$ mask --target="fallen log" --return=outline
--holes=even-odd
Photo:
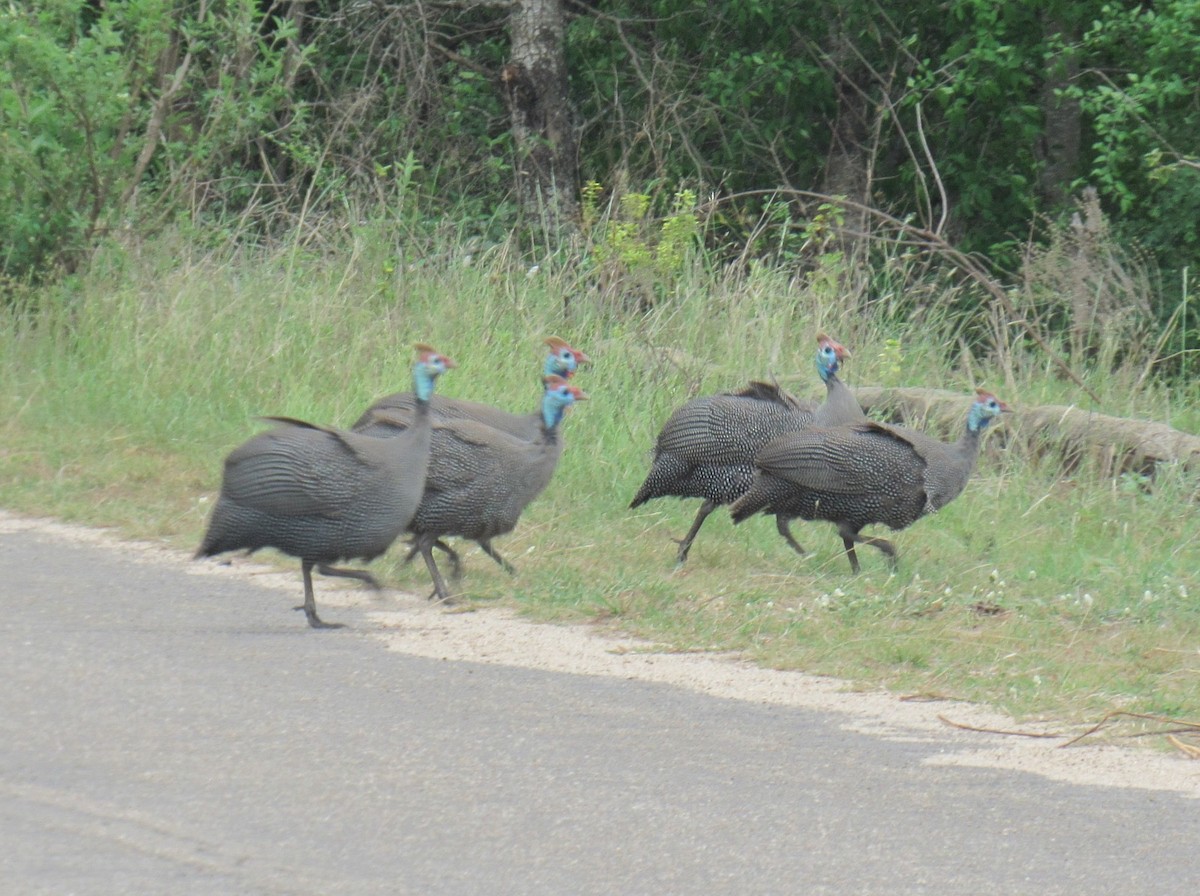
[[[1053,451],[1059,456],[1065,473],[1074,473],[1086,464],[1100,476],[1112,478],[1125,473],[1153,477],[1161,465],[1175,465],[1191,474],[1200,474],[1200,436],[1187,433],[1161,423],[1110,416],[1075,407],[1058,405],[1026,406],[1014,403],[1014,412],[997,431],[1003,447],[1019,447],[1034,457]],[[861,405],[872,418],[930,430],[944,438],[954,438],[962,424],[967,402],[963,393],[937,389],[862,387],[853,390]]]

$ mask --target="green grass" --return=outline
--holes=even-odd
[[[41,314],[0,317],[0,505],[17,511],[106,526],[191,548],[200,540],[225,453],[260,429],[256,414],[282,414],[347,426],[374,397],[408,386],[413,342],[428,341],[460,362],[438,390],[519,410],[535,407],[544,336],[555,333],[586,349],[595,361],[576,380],[591,396],[564,424],[568,448],[552,484],[498,547],[521,571],[513,580],[473,547],[464,549],[466,599],[511,604],[534,617],[559,621],[599,620],[674,649],[739,650],[769,666],[840,676],[855,683],[983,701],[1018,715],[1086,720],[1115,709],[1200,718],[1200,523],[1193,482],[1169,471],[1147,492],[1135,480],[1102,480],[1084,468],[1066,479],[1050,460],[1028,458],[989,439],[973,480],[957,502],[894,536],[902,561],[894,574],[871,547],[859,549],[865,572],[853,577],[832,526],[797,522],[793,530],[810,555],[798,558],[762,516],[735,527],[722,510],[709,517],[684,568],[674,568],[675,539],[687,530],[699,502],[665,499],[631,511],[626,506],[646,473],[655,434],[671,410],[689,397],[774,374],[802,396],[820,396],[812,364],[815,332],[827,329],[854,352],[844,376],[852,384],[913,385],[962,390],[987,384],[1018,410],[1004,426],[1020,427],[1020,406],[1047,402],[1092,405],[1031,353],[1003,369],[977,357],[965,366],[952,326],[929,315],[913,326],[844,308],[844,299],[775,271],[716,278],[697,268],[647,315],[630,314],[569,275],[515,271],[502,257],[477,256],[470,266],[451,250],[440,260],[405,265],[393,260],[386,245],[362,239],[341,253],[192,254],[166,244],[136,253],[109,252],[89,277],[43,302]],[[1091,370],[1087,384],[1102,396],[1101,411],[1200,429],[1200,390],[1126,389],[1129,378]],[[403,568],[396,549],[374,566],[392,584],[425,594],[428,578],[420,563]]]

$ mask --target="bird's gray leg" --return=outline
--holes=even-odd
[[[451,603],[449,591],[433,557],[433,547],[437,540],[429,537],[419,537],[417,544],[434,584],[434,592],[429,599],[437,599],[446,604]]]
[[[460,579],[462,574],[462,567],[460,555],[446,543],[440,539],[436,539],[433,546],[443,551],[447,556],[452,564],[451,577],[454,581]]]
[[[843,535],[843,540],[845,551],[851,566],[852,573],[857,574],[862,571],[855,550],[855,538]]]
[[[882,538],[867,536],[862,536],[857,532],[841,528],[840,532],[853,573],[860,573],[860,567],[854,547],[855,543],[860,543],[872,545],[889,557],[891,565],[895,567],[897,563],[895,548],[890,541]]]
[[[383,591],[382,587],[373,575],[365,571],[334,567],[327,564],[318,564],[316,568],[323,576],[349,578],[361,581],[377,591]]]
[[[302,571],[305,594],[305,603],[295,609],[304,611],[310,626],[319,629],[332,629],[345,627],[339,623],[327,623],[321,620],[317,614],[312,579],[312,572],[313,562],[302,559]]]
[[[486,554],[490,557],[510,575],[516,575],[516,570],[510,563],[501,556],[491,544],[490,539],[479,539],[476,542]]]
[[[708,515],[718,506],[711,500],[706,499],[700,508],[691,527],[685,537],[677,542],[680,546],[677,555],[677,565],[685,562],[692,543]]]
[[[806,551],[794,538],[790,530],[790,526],[791,518],[785,516],[781,514],[776,514],[776,522],[777,530],[786,542],[801,556],[806,556]]]
[[[438,538],[432,545],[446,553],[452,564],[451,577],[456,580],[461,578],[461,559],[458,553],[442,540]],[[419,539],[414,538],[410,544],[410,549],[403,562],[405,566],[420,552]]]
[[[865,544],[869,544],[875,547],[888,557],[890,566],[894,569],[898,564],[898,558],[893,544],[888,540],[878,537],[861,536],[860,541]]]

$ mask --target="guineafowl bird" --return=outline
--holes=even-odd
[[[651,470],[630,504],[631,509],[658,497],[704,498],[692,525],[679,544],[677,563],[686,562],[691,545],[708,515],[719,506],[733,502],[751,486],[754,473],[753,460],[755,452],[775,437],[816,425],[830,426],[866,419],[852,393],[836,376],[841,362],[850,356],[844,347],[823,333],[818,335],[817,370],[827,389],[827,399],[817,407],[800,402],[773,385],[754,381],[739,391],[692,399],[673,412],[657,438]],[[802,555],[804,551],[791,534],[788,515],[778,514],[775,520],[778,532],[793,549]]]
[[[281,417],[264,418],[282,424],[249,440],[226,457],[221,491],[196,558],[237,550],[255,551],[270,546],[301,560],[305,597],[302,607],[313,628],[336,628],[341,626],[323,622],[317,615],[311,573],[314,566],[324,575],[354,578],[380,588],[368,572],[333,567],[335,561],[359,558],[369,561],[384,552],[409,524],[423,492],[431,445],[429,402],[437,377],[456,364],[427,345],[419,345],[413,378],[417,401],[411,424],[396,438],[382,439]]]
[[[528,442],[540,440],[543,430],[543,414],[540,408],[529,414],[514,414],[489,405],[436,395],[430,405],[435,421],[472,420],[502,431]],[[379,400],[365,411],[353,427],[355,431],[371,435],[386,436],[394,434],[402,426],[400,422],[411,409],[411,393],[397,393]],[[582,364],[591,363],[588,355],[560,338],[551,336],[544,341],[550,350],[544,361],[542,379],[553,376],[569,379]],[[477,540],[481,549],[507,572],[513,574],[516,570],[495,551],[488,540]],[[450,557],[456,578],[461,568],[461,561],[457,553],[444,541],[440,539],[433,545]],[[411,549],[403,562],[408,563],[420,552],[414,539]]]
[[[561,376],[546,377],[541,401],[542,429],[540,437],[531,443],[472,420],[450,420],[433,425],[433,445],[424,494],[409,527],[433,580],[436,598],[445,601],[450,595],[432,554],[435,543],[448,535],[476,540],[498,562],[510,569],[489,544],[492,538],[512,531],[525,508],[547,487],[561,456],[562,444],[558,430],[567,409],[588,396]]]
[[[434,420],[468,419],[477,421],[512,434],[527,441],[533,441],[541,436],[541,413],[525,414],[514,414],[490,405],[436,394],[430,404]],[[371,405],[352,426],[352,430],[369,434],[380,434],[381,425],[377,420],[378,415],[385,412],[389,418],[402,417],[412,412],[415,400],[412,392],[400,392],[383,397]],[[559,337],[551,336],[543,342],[550,349],[543,366],[542,377],[555,375],[570,379],[580,365],[591,362],[586,353],[573,347]]]
[[[756,475],[752,487],[730,507],[735,524],[758,512],[784,514],[809,520],[826,520],[838,526],[853,573],[861,570],[855,551],[855,543],[873,544],[895,564],[895,547],[886,539],[860,535],[860,530],[872,523],[884,524],[895,530],[903,529],[925,515],[939,510],[961,493],[975,467],[982,431],[1008,407],[989,392],[978,390],[968,415],[966,430],[955,443],[948,444],[911,429],[869,421],[847,426],[813,428],[777,437],[761,449],[755,457]]]

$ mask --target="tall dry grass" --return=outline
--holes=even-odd
[[[777,666],[834,674],[858,681],[990,701],[1020,714],[1082,715],[1111,707],[1200,717],[1196,646],[1200,625],[1200,519],[1188,477],[1165,469],[1153,485],[1133,477],[1101,479],[1083,469],[1066,478],[1049,460],[1025,457],[991,439],[973,481],[956,503],[896,536],[901,564],[894,572],[869,547],[860,551],[866,571],[852,578],[832,526],[799,523],[795,533],[811,554],[798,559],[762,517],[734,527],[723,512],[709,518],[684,569],[674,569],[674,538],[685,532],[698,503],[662,499],[631,512],[626,507],[647,469],[656,432],[671,410],[689,397],[772,376],[802,396],[821,395],[813,367],[815,333],[826,329],[853,350],[844,377],[853,385],[920,385],[962,391],[964,419],[972,387],[991,386],[1018,409],[1006,425],[1019,426],[1021,404],[1081,400],[1055,369],[982,304],[975,320],[951,312],[973,297],[930,289],[926,265],[888,257],[853,302],[843,295],[836,257],[802,267],[777,264],[720,269],[702,257],[687,258],[648,308],[634,314],[577,263],[529,268],[507,246],[483,250],[453,245],[410,258],[384,230],[364,228],[321,250],[196,249],[174,241],[110,252],[73,289],[42,297],[37,312],[5,314],[1,343],[0,503],[15,510],[105,525],[190,547],[200,538],[225,453],[258,430],[257,414],[282,414],[347,426],[374,397],[408,386],[413,341],[431,342],[461,364],[438,385],[442,391],[519,410],[536,406],[542,337],[556,333],[586,349],[595,361],[578,378],[592,398],[565,421],[566,452],[553,483],[499,547],[521,571],[511,579],[473,548],[466,552],[465,600],[512,602],[539,618],[601,619],[675,648],[739,649]],[[1141,375],[1146,359],[1135,352],[1074,351],[1066,337],[1060,346],[1101,399],[1101,410],[1197,428],[1197,387]],[[401,566],[397,550],[376,565],[386,581],[421,594],[427,589],[423,568]]]

